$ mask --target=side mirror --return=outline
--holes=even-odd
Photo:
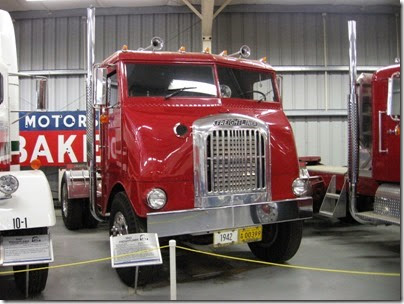
[[[107,97],[106,93],[107,89],[106,85],[107,69],[105,68],[95,68],[94,75],[94,105],[97,106],[105,106],[107,103]]]
[[[3,76],[0,72],[0,104],[2,104],[4,99],[4,87],[3,80]]]
[[[400,73],[397,73],[392,75],[392,77],[388,79],[388,85],[387,106],[387,115],[393,118],[394,120],[398,116],[400,116],[401,106],[401,91],[400,87],[401,83],[400,78]]]
[[[283,94],[283,76],[279,75],[277,75],[276,78],[277,85],[278,87],[279,97],[282,98]]]
[[[41,78],[36,78],[36,87],[37,111],[44,111],[48,110],[48,106],[47,89],[47,78],[43,77],[39,77]]]

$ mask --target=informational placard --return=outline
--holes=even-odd
[[[10,236],[5,236],[0,239],[1,263],[2,261],[3,266],[26,265],[31,264],[36,264],[53,262],[54,259],[52,241],[49,234],[41,235]]]
[[[114,268],[134,266],[140,266],[158,264],[162,264],[162,260],[158,237],[156,233],[138,233],[136,234],[130,234],[110,237],[111,259],[112,267]]]

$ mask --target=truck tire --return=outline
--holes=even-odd
[[[63,221],[67,229],[72,230],[77,230],[83,227],[83,199],[68,199],[67,190],[67,183],[64,179],[62,183],[61,200],[61,208]]]
[[[303,225],[303,221],[295,221],[289,222],[266,225],[263,226],[263,235],[261,241],[257,242],[248,243],[249,248],[256,257],[265,261],[278,263],[287,261],[293,257],[297,251],[300,245],[302,237]]]
[[[113,225],[118,229],[118,234],[126,234],[146,232],[146,223],[135,214],[128,198],[124,192],[119,192],[113,198],[110,216],[109,229],[111,236]],[[138,276],[138,286],[143,286],[151,282],[156,275],[159,268],[158,265],[152,265],[150,266],[140,266]],[[135,281],[135,277],[136,267],[124,267],[122,268],[116,268],[117,273],[122,282],[128,286],[133,288]]]
[[[25,295],[26,291],[26,279],[27,273],[29,276],[28,295],[32,296],[41,292],[45,289],[46,284],[48,275],[48,269],[43,269],[41,270],[37,270],[26,272],[14,273],[15,283],[17,288],[21,293]],[[35,269],[44,267],[48,267],[49,265],[47,262],[46,264],[42,264],[28,265],[30,269]],[[15,271],[22,270],[26,270],[26,264],[21,266],[14,266],[13,269]]]
[[[82,203],[83,213],[82,211],[83,215],[82,224],[84,228],[94,229],[98,227],[99,221],[94,218],[91,213],[88,199],[83,199],[83,205]]]

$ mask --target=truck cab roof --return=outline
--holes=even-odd
[[[391,77],[392,74],[398,71],[400,71],[400,64],[394,64],[396,65],[392,65],[384,67],[378,70],[374,73],[373,80],[380,79],[388,78]]]
[[[162,52],[121,50],[114,53],[102,62],[102,66],[105,66],[109,64],[114,64],[120,61],[124,61],[128,62],[135,61],[151,62],[178,63],[213,63],[227,65],[237,66],[241,68],[254,69],[265,69],[270,71],[274,71],[272,66],[264,62],[257,60],[253,60],[228,56],[215,55],[207,53],[185,52]]]

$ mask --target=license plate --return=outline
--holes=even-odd
[[[239,242],[242,243],[252,242],[261,241],[262,239],[262,226],[254,226],[252,227],[248,227],[239,229]]]
[[[218,231],[214,232],[214,246],[216,247],[229,245],[238,243],[238,229],[232,229],[234,230],[230,230]]]
[[[214,232],[214,240],[213,245],[216,247],[229,245],[242,243],[260,241],[262,238],[262,226],[251,226],[253,227],[237,228],[237,229],[218,231]]]

